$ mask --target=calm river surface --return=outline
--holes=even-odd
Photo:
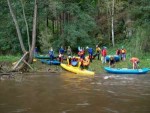
[[[113,75],[111,74],[107,75],[101,74],[93,76],[95,77],[78,76],[74,74],[68,73],[59,74],[55,73],[37,73],[20,76],[16,79],[6,80],[0,80],[0,113],[150,113],[150,74],[140,75]]]

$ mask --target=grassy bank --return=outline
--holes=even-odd
[[[6,55],[4,56],[0,56],[0,62],[11,62],[11,63],[16,61],[20,59],[21,56],[16,56],[10,55]]]
[[[44,64],[41,63],[40,60],[35,61],[37,62],[32,62],[34,63],[30,65],[34,68],[35,71],[40,72],[45,72],[49,70],[47,69],[56,70],[56,68],[58,72],[60,70],[62,71],[61,67],[59,66],[52,66]],[[91,64],[90,63],[89,70],[95,71],[97,73],[106,73],[103,68],[104,66],[108,66],[108,63],[104,64],[103,65],[99,59],[98,61],[96,57]],[[12,63],[15,62],[20,59],[21,56],[0,56],[0,63],[5,62],[7,62],[7,64],[9,63],[10,65],[8,66],[12,66]],[[117,68],[132,68],[132,65],[130,61],[129,60],[130,58],[128,54],[127,57],[126,61],[121,61],[116,63],[115,66]],[[145,56],[144,58],[140,58],[139,68],[143,68],[146,67],[150,68],[150,57]],[[114,54],[112,49],[107,51],[109,52],[107,53],[110,53],[111,50],[113,52],[110,54]],[[63,62],[66,63],[66,61]]]

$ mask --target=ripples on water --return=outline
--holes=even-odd
[[[112,74],[106,75],[95,75],[94,77],[88,76],[80,76],[75,74],[67,73],[58,74],[54,73],[39,73],[37,74],[33,74],[21,76],[18,76],[17,79],[0,81],[0,113],[150,113],[150,74],[142,75],[110,75]]]

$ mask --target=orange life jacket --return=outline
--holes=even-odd
[[[86,57],[85,60],[82,61],[83,66],[88,66],[90,63],[90,59],[89,61],[88,57]]]
[[[125,54],[123,53],[126,53],[126,51],[127,50],[123,49],[122,48],[121,53]]]
[[[133,57],[129,60],[134,63],[134,62],[138,62],[140,60],[138,59],[139,58]]]

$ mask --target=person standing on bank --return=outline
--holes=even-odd
[[[133,69],[138,69],[138,65],[140,61],[138,58],[134,57],[133,57],[129,60],[133,63],[132,64]]]
[[[92,62],[93,56],[93,49],[88,47],[88,45],[86,48],[88,51],[90,62]]]
[[[51,47],[48,53],[49,53],[50,60],[53,60],[54,58],[54,52],[52,47]]]
[[[113,56],[110,56],[109,63],[109,67],[113,67],[114,69],[115,65],[115,60]]]
[[[67,52],[67,56],[72,56],[72,51],[70,46],[68,46]]]
[[[106,63],[106,58],[107,52],[106,47],[103,47],[102,52],[101,50],[102,56],[102,63]]]
[[[126,50],[122,45],[121,53],[121,57],[122,61],[125,61],[126,59]]]
[[[97,44],[96,47],[96,55],[99,61],[100,57],[101,49],[100,48]]]
[[[62,45],[61,48],[59,50],[59,61],[62,62],[63,62],[64,53],[65,51]]]

